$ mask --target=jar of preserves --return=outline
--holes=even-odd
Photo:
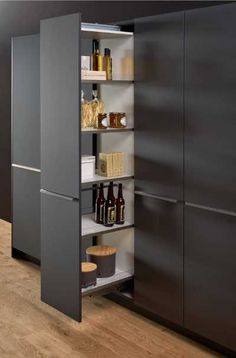
[[[108,125],[108,123],[107,114],[105,113],[98,113],[97,122],[97,124],[95,128],[100,129],[107,129]]]
[[[117,113],[114,112],[110,112],[109,115],[109,127],[112,128],[117,128]]]
[[[127,124],[126,115],[123,111],[123,113],[117,113],[117,120],[116,122],[117,128],[126,128]]]

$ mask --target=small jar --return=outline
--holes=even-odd
[[[114,112],[110,112],[109,115],[109,127],[112,128],[117,128],[117,113]]]
[[[108,121],[107,114],[105,113],[98,113],[97,124],[96,128],[99,129],[107,129],[108,125]]]
[[[118,113],[117,116],[117,128],[126,128],[127,124],[126,115],[123,111],[123,113]]]

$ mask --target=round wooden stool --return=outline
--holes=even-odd
[[[115,274],[115,268],[116,254],[117,250],[115,247],[102,245],[98,245],[96,246],[92,246],[88,248],[87,248],[86,252],[88,261],[95,263],[97,266],[97,273],[98,277],[107,277],[111,276]]]
[[[89,286],[96,285],[97,273],[97,266],[95,263],[89,262],[82,262],[81,265],[81,287],[84,288],[88,287]]]

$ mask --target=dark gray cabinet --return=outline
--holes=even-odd
[[[236,117],[235,94],[236,75],[235,66],[236,48],[235,44],[236,30],[235,24],[236,4],[228,4],[221,6],[217,6],[186,12],[185,39],[185,160],[185,201],[236,212],[236,188],[235,184],[236,178],[236,143],[235,139],[236,127]]]
[[[135,304],[174,323],[182,324],[183,320],[183,205],[175,202],[160,200],[154,197],[143,195],[135,195],[135,258],[134,295]]]
[[[41,193],[41,238],[42,242],[41,249],[41,296],[43,301],[63,312],[73,318],[79,321],[81,320],[80,275],[80,206],[78,201],[69,198],[51,194]]]
[[[13,228],[12,233],[12,240],[13,256],[15,253],[14,249],[40,260],[40,92],[40,85],[39,79],[40,75],[39,52],[39,35],[30,36],[16,37],[12,39],[12,141],[12,194],[13,198],[12,217]]]
[[[184,12],[151,17],[136,20],[135,25],[135,145],[135,185],[138,190],[162,196],[181,200],[183,196],[183,68],[184,54],[183,50],[184,42]]]
[[[135,304],[174,323],[182,324],[183,316],[183,206],[178,200],[183,200],[183,88],[184,54],[184,13],[180,12],[136,20],[135,25],[135,190],[140,193],[135,198],[135,267],[134,286]]]
[[[80,14],[74,14],[66,16],[42,20],[40,27],[40,68],[41,90],[41,272],[41,288],[42,300],[80,322],[81,317],[80,258],[81,254],[80,243],[81,239],[80,226],[81,219],[80,212],[80,158],[81,154],[80,131]]]
[[[40,89],[39,72],[39,35],[30,35],[32,36],[16,37],[12,39],[12,163],[40,169],[40,97],[39,93]]]
[[[40,51],[41,105],[41,187],[46,190],[65,195],[78,198],[80,189],[80,146],[79,142],[80,124],[79,120],[80,112],[80,20],[80,14],[74,14],[70,15],[41,21],[40,34]]]
[[[18,168],[13,168],[12,173],[13,193],[14,201],[13,199],[12,217],[13,221],[12,236],[12,244],[13,248],[25,253],[37,259],[40,259],[40,194],[39,190],[40,186],[40,173],[38,172],[31,171]]]
[[[233,350],[236,350],[235,331],[236,333],[236,281],[235,277],[236,267],[235,255],[236,249],[236,216],[227,215],[222,213],[186,206],[185,210],[184,257],[184,326],[189,329],[207,338]]]

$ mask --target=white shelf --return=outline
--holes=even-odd
[[[100,40],[103,39],[110,39],[128,37],[133,36],[133,32],[129,32],[116,30],[98,29],[86,27],[86,28],[82,26],[81,29],[83,38],[94,39]]]
[[[82,180],[82,185],[91,184],[95,184],[108,182],[113,181],[120,181],[132,179],[135,177],[132,175],[128,175],[128,174],[120,176],[108,177],[106,177],[95,174],[95,176],[93,178],[87,179]]]
[[[123,225],[118,225],[114,224],[113,226],[109,227],[107,227],[101,224],[96,223],[94,218],[94,214],[87,214],[82,216],[82,237],[87,237],[94,236],[111,232],[123,230],[134,226],[133,225],[129,220],[128,222],[127,219]]]
[[[134,80],[132,79],[119,79],[107,80],[89,79],[81,79],[81,82],[85,84],[100,84],[109,85],[122,84],[126,84],[130,85],[134,83]]]
[[[97,292],[95,291],[99,291],[110,287],[115,286],[120,283],[124,282],[131,279],[133,275],[128,272],[120,271],[121,270],[116,270],[115,274],[113,276],[104,278],[97,278],[97,284],[94,286],[90,286],[86,288],[82,288],[82,296],[92,294]]]
[[[135,129],[133,128],[127,127],[125,128],[115,128],[99,129],[89,128],[81,129],[81,133],[84,134],[96,134],[103,133],[101,134],[108,133],[117,133],[133,131]]]

